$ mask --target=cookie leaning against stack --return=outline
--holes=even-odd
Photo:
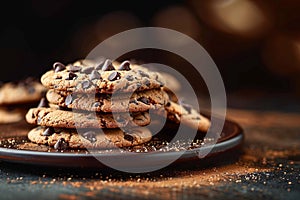
[[[151,132],[146,128],[140,126],[145,126],[151,123],[148,109],[162,109],[168,100],[168,95],[160,88],[164,85],[159,73],[149,71],[145,68],[136,65],[132,65],[127,60],[122,63],[113,63],[108,59],[98,63],[86,60],[82,60],[66,66],[61,63],[55,63],[52,70],[45,73],[41,79],[42,84],[49,89],[46,96],[39,108],[33,108],[29,110],[26,116],[27,122],[33,124],[41,126],[29,132],[28,137],[31,141],[40,144],[47,144],[57,149],[72,148],[106,148],[114,144],[118,147],[132,146],[140,144],[151,140],[152,136]],[[82,130],[81,136],[77,133],[76,128]],[[103,129],[105,136],[99,132],[99,128]]]
[[[19,81],[5,83],[0,86],[0,124],[5,123],[11,123],[18,122],[24,119],[24,116],[31,105],[36,103],[44,96],[46,89],[41,85],[39,81],[32,78],[28,78],[23,80]]]

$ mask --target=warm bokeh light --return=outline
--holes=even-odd
[[[201,29],[199,23],[195,17],[186,7],[176,5],[178,6],[172,6],[162,10],[157,13],[153,18],[152,22],[153,26],[162,27],[176,30],[189,36],[195,39],[200,39],[200,31]],[[174,40],[174,42],[176,42],[180,43],[182,41]]]
[[[293,78],[294,77],[299,77],[300,69],[300,33],[286,33],[280,32],[282,33],[276,33],[268,39],[262,51],[263,59],[266,65],[271,71],[280,76],[285,76]]]
[[[270,9],[265,5],[260,2],[259,3],[252,0],[222,0],[200,1],[195,0],[191,2],[195,7],[196,12],[203,21],[214,28],[223,32],[241,37],[252,38],[258,38],[264,36],[270,29],[272,27],[273,21]]]

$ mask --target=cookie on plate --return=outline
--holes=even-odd
[[[163,90],[159,89],[155,89],[132,93],[133,94],[127,93],[117,94],[112,96],[111,94],[75,94],[70,92],[58,91],[52,89],[47,92],[46,96],[49,102],[58,106],[73,109],[92,111],[103,112],[128,112],[126,111],[135,112],[146,111],[150,109],[156,109],[160,108],[164,106],[168,100],[168,96]]]
[[[146,126],[151,122],[149,112],[137,112],[129,114],[119,113],[112,114],[112,113],[85,112],[80,112],[52,109],[54,108],[45,108],[41,107],[39,108],[31,108],[26,115],[26,119],[28,123],[38,125],[51,127],[68,128],[115,128],[129,126]]]
[[[26,114],[26,110],[25,109],[17,108],[10,108],[0,107],[0,124],[2,124],[15,123],[20,121],[24,119],[24,115]]]
[[[120,129],[108,129],[96,130],[89,129],[85,131],[81,130],[79,134],[75,129],[57,129],[46,127],[41,127],[41,126],[31,130],[28,134],[28,138],[33,142],[39,144],[44,144],[48,145],[57,149],[65,149],[69,148],[73,149],[84,148],[105,148],[105,149],[117,147],[128,147],[142,144],[151,140],[152,136],[151,132],[146,128],[142,127],[134,128],[129,129],[125,131]]]
[[[42,96],[44,96],[46,89],[36,80],[32,78],[28,78],[26,79],[21,81],[4,83],[0,88],[0,106],[5,106],[10,105],[8,106],[19,104],[27,104],[31,103],[38,102]]]
[[[15,123],[24,120],[24,117],[29,107],[38,102],[42,96],[44,96],[47,89],[40,84],[36,79],[32,78],[26,78],[28,79],[18,81],[10,82],[5,83],[0,85],[0,124]]]
[[[176,123],[182,123],[190,127],[198,130],[203,132],[207,132],[211,124],[209,119],[200,114],[197,110],[193,109],[190,105],[184,104],[179,104],[169,101],[164,108],[157,110],[157,113],[160,115],[167,116],[168,119]]]

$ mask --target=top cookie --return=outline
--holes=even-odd
[[[39,101],[41,97],[45,94],[46,88],[41,85],[38,81],[33,79],[34,78],[27,78],[27,79],[20,81],[16,82],[12,82],[6,83],[1,86],[0,87],[0,105],[7,105],[24,104],[31,103]]]
[[[53,70],[48,71],[42,76],[41,81],[43,85],[50,89],[83,93],[103,93],[126,92],[142,91],[143,90],[158,88],[162,87],[164,83],[163,79],[158,72],[151,72],[141,66],[130,64],[128,60],[120,64],[116,62],[112,62],[108,59],[97,62],[93,62],[88,60],[82,60],[66,66],[60,63],[54,63]]]

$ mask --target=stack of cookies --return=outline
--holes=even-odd
[[[15,123],[23,120],[26,113],[28,109],[34,104],[38,103],[40,99],[44,96],[45,88],[41,85],[39,81],[31,77],[26,79],[18,81],[3,83],[5,84],[0,84],[0,124]]]
[[[39,126],[29,132],[28,137],[33,143],[49,145],[59,150],[69,148],[73,149],[84,148],[99,148],[128,147],[142,144],[151,140],[152,134],[147,127],[151,122],[149,110],[155,110],[159,115],[167,116],[171,120],[176,123],[182,122],[192,127],[206,132],[210,124],[208,120],[189,106],[182,106],[174,102],[170,102],[168,94],[163,89],[164,83],[163,78],[159,73],[150,71],[145,68],[126,61],[119,63],[106,59],[102,59],[97,61],[81,60],[67,66],[58,62],[53,64],[53,69],[45,73],[41,79],[42,84],[48,89],[46,99],[42,99],[38,108],[33,108],[29,110],[26,116],[27,122]],[[195,119],[198,122],[201,117],[201,123],[195,123]]]

